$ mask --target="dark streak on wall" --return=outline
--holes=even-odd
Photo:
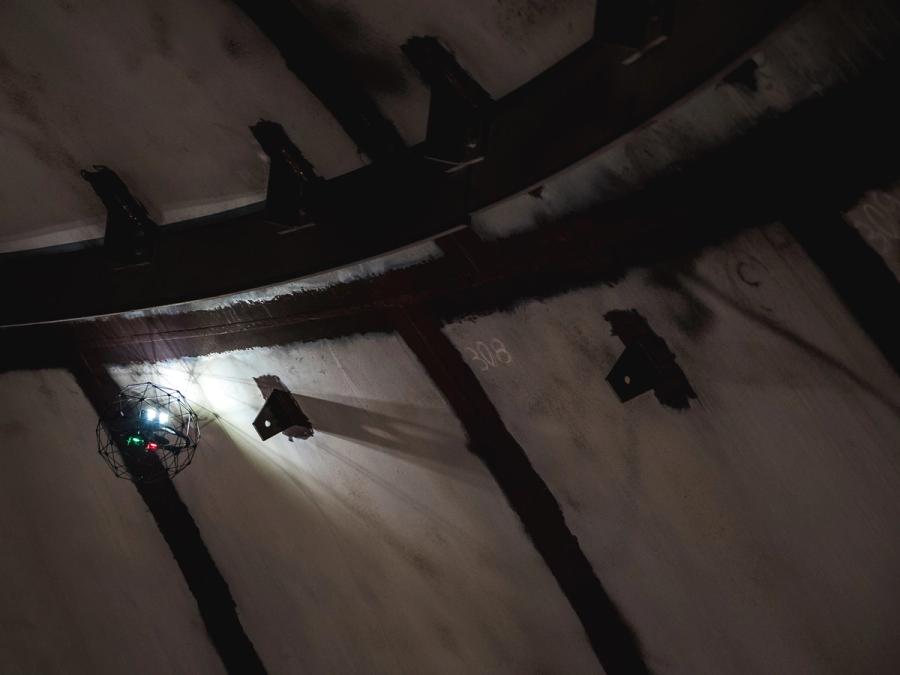
[[[458,351],[440,329],[438,322],[418,308],[395,312],[398,331],[422,364],[465,428],[469,450],[484,462],[580,620],[598,660],[609,675],[638,675],[649,672],[642,655],[637,637],[607,593],[566,522],[558,501],[540,475],[535,471],[525,451],[507,429],[494,405]]]
[[[266,670],[238,618],[236,606],[227,583],[219,571],[206,546],[194,520],[168,476],[153,482],[135,485],[168,545],[196,602],[211,641],[228,672],[235,674],[264,674]],[[86,396],[96,411],[102,410],[119,389],[100,363],[90,361],[81,354],[74,359],[72,370]]]
[[[832,287],[896,371],[900,375],[900,323],[896,314],[900,306],[900,284],[884,260],[838,212],[813,211],[786,218],[785,224],[826,276]]]
[[[405,148],[404,142],[390,121],[386,119],[358,81],[343,57],[337,52],[290,0],[234,0],[281,52],[287,65],[332,114],[363,152],[373,160],[391,157]]]

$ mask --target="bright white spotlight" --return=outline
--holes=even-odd
[[[158,421],[160,425],[163,425],[167,423],[169,419],[169,415],[167,412],[163,411],[159,411],[158,414]]]
[[[152,421],[156,419],[157,415],[157,411],[156,410],[151,408],[147,408],[146,410],[145,408],[145,414],[148,421]]]

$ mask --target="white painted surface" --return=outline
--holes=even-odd
[[[279,348],[256,349],[161,364],[148,371],[154,381],[180,389],[204,414],[213,409],[220,417],[205,426],[195,463],[175,480],[237,602],[242,622],[270,673],[591,673],[600,671],[580,624],[485,468],[466,449],[463,431],[408,348],[394,335],[372,335]],[[264,400],[252,377],[278,375],[300,400],[317,430],[312,440],[291,442],[281,435],[262,443],[251,425]],[[146,368],[113,369],[112,374],[121,383],[148,377]]]
[[[70,375],[59,370],[0,374],[0,439],[4,465],[0,475],[0,671],[7,673],[147,673],[223,673],[221,663],[209,641],[194,600],[161,534],[132,484],[115,478],[97,453],[93,440],[97,416]]]
[[[455,323],[444,329],[474,370],[509,427],[560,501],[567,520],[607,588],[637,632],[652,670],[660,674],[785,673],[900,673],[898,578],[900,565],[900,387],[896,375],[840,305],[822,277],[779,225],[751,232],[672,273],[636,271],[615,286],[586,289],[541,302],[527,302],[512,311]],[[668,343],[700,398],[686,413],[663,408],[651,393],[622,405],[604,378],[624,348],[602,316],[606,311],[637,308]]]
[[[273,45],[233,3],[216,0],[131,0],[119,4],[92,0],[14,0],[0,5],[0,252],[102,237],[105,213],[100,202],[78,171],[98,163],[114,168],[160,224],[212,213],[264,199],[268,164],[248,128],[262,117],[280,122],[321,174],[329,178],[362,165],[355,146],[313,95],[292,74]]]

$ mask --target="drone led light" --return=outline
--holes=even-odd
[[[146,482],[176,475],[191,463],[199,440],[199,428],[197,415],[182,394],[176,390],[145,382],[126,386],[112,399],[101,414],[96,431],[99,453],[117,476],[139,482]]]

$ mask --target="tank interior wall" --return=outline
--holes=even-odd
[[[895,373],[839,302],[822,276],[782,226],[773,223],[677,263],[632,271],[619,284],[587,287],[454,321],[443,328],[562,507],[567,524],[639,641],[648,666],[656,673],[893,673],[900,665],[896,571],[900,566],[900,465],[900,391]],[[397,333],[383,332],[129,366],[108,365],[118,383],[151,380],[182,390],[202,416],[202,441],[194,465],[174,480],[234,597],[243,626],[270,672],[602,672],[575,614],[485,466],[467,448],[466,432],[416,356]],[[149,514],[130,483],[115,479],[94,451],[95,414],[68,372],[36,371],[0,375],[5,466],[0,480],[3,592],[0,670],[87,672],[194,672],[221,671],[188,589]],[[649,393],[622,404],[604,378],[625,349],[606,315],[635,309],[672,350],[696,395],[687,409],[672,409]],[[265,400],[256,378],[275,375],[293,393],[317,430],[311,440],[258,439],[251,423]]]

